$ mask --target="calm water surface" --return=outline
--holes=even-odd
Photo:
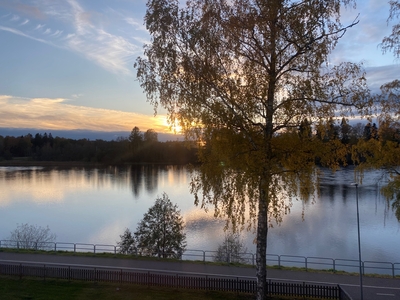
[[[137,224],[157,197],[166,192],[172,201],[178,205],[186,223],[188,249],[215,250],[224,239],[223,220],[214,219],[212,211],[208,213],[193,205],[194,198],[189,192],[190,175],[184,167],[171,166],[159,167],[144,166],[140,167],[127,166],[123,167],[91,168],[79,167],[75,168],[9,167],[0,167],[0,239],[6,239],[17,224],[26,223],[49,227],[57,236],[57,242],[104,244],[115,245],[126,226],[135,232]],[[343,170],[333,174],[327,173],[321,186],[321,197],[312,202],[295,201],[289,215],[285,216],[281,225],[270,229],[268,239],[268,253],[277,254],[354,259],[358,258],[356,207],[356,195],[352,170]],[[359,187],[360,215],[362,251],[363,260],[376,261],[386,261],[400,263],[400,224],[384,198],[380,196],[380,173],[370,173]],[[255,252],[254,236],[250,231],[242,234],[249,252]]]

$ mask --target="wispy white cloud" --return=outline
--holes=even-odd
[[[83,96],[83,94],[73,94],[72,97],[73,99],[77,99]]]
[[[0,24],[4,28],[9,32],[23,36],[37,41],[42,42],[78,53],[107,70],[116,74],[132,75],[132,61],[142,52],[142,43],[147,40],[138,34],[136,36],[115,34],[107,27],[112,27],[113,23],[108,20],[108,16],[99,11],[91,11],[84,8],[78,0],[57,1],[49,0],[37,0],[31,1],[31,5],[18,6],[9,4],[17,11],[21,13],[34,13],[39,17],[37,13],[40,10],[40,20],[46,18],[47,25],[41,22],[35,24],[35,21],[27,19],[21,22],[21,16],[17,14],[10,14],[8,19],[14,22],[19,21],[21,25],[25,25],[23,30],[18,30],[8,24]],[[131,17],[119,16],[117,22],[131,25],[143,33],[144,27]],[[113,19],[117,16],[113,14]]]
[[[39,24],[33,29],[36,30],[40,30],[46,26],[43,24]]]
[[[19,21],[20,19],[21,18],[17,15],[13,15],[11,19],[12,22]]]
[[[31,39],[36,41],[50,45],[55,47],[59,47],[55,44],[54,44],[51,42],[41,38],[37,38],[30,35],[26,34],[23,32],[19,30],[13,28],[5,27],[0,25],[0,30],[5,31],[18,35]]]
[[[0,95],[0,127],[31,128],[54,130],[68,130],[81,129],[99,131],[129,131],[139,123],[141,130],[153,129],[160,133],[169,133],[165,115],[158,115],[157,117],[122,111],[71,105],[68,99],[58,98],[53,99],[47,98],[24,98],[5,95]]]
[[[128,17],[124,19],[129,25],[131,25],[137,30],[147,31],[146,27],[144,26],[143,22],[140,22],[130,17]]]
[[[56,30],[55,32],[50,35],[50,36],[54,37],[58,37],[62,35],[63,31],[61,30]]]
[[[68,46],[75,51],[83,54],[89,59],[94,61],[106,69],[115,73],[130,74],[131,72],[130,65],[127,63],[132,60],[139,53],[141,48],[133,44],[124,37],[115,35],[108,32],[102,28],[94,25],[90,21],[90,13],[84,11],[77,1],[73,0],[68,0],[68,3],[71,5],[74,17],[73,22],[75,29],[75,34],[68,39]]]
[[[21,26],[25,25],[29,23],[29,21],[30,20],[26,19],[19,25]]]

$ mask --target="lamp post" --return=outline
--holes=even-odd
[[[363,300],[363,288],[362,269],[361,248],[360,235],[360,230],[359,211],[359,210],[358,191],[358,183],[354,184],[356,188],[356,199],[357,215],[357,219],[358,237],[358,242],[359,260],[359,268],[360,286],[360,290],[361,300]]]

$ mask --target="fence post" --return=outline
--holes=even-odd
[[[205,262],[206,256],[205,251],[203,251],[203,262]]]
[[[252,256],[252,264],[254,267],[255,263],[254,254],[252,253],[251,252]]]
[[[305,257],[305,268],[307,272],[308,270],[308,259],[309,258]]]
[[[336,259],[333,259],[333,270],[336,271]]]
[[[93,247],[94,246],[93,250],[95,255],[96,251],[96,245],[94,243]]]
[[[74,242],[74,253],[76,253],[76,244]]]
[[[269,296],[273,295],[272,294],[272,281],[270,278],[267,285],[267,291]]]
[[[278,266],[281,267],[281,258],[279,254],[278,257]]]
[[[44,263],[43,272],[44,282],[46,279],[46,266]]]
[[[392,264],[392,277],[395,278],[395,270],[394,263],[390,263]]]

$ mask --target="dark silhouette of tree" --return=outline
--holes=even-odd
[[[134,159],[138,159],[138,154],[142,146],[143,142],[143,135],[140,131],[140,130],[136,125],[132,130],[130,134],[128,139],[130,143],[132,151],[133,157]]]
[[[340,128],[340,138],[341,142],[345,144],[349,144],[350,140],[350,137],[352,128],[349,124],[347,119],[343,117],[341,121]]]
[[[122,235],[120,235],[120,240],[117,244],[118,248],[118,252],[124,254],[136,254],[137,252],[136,244],[134,236],[128,228],[127,227]]]

